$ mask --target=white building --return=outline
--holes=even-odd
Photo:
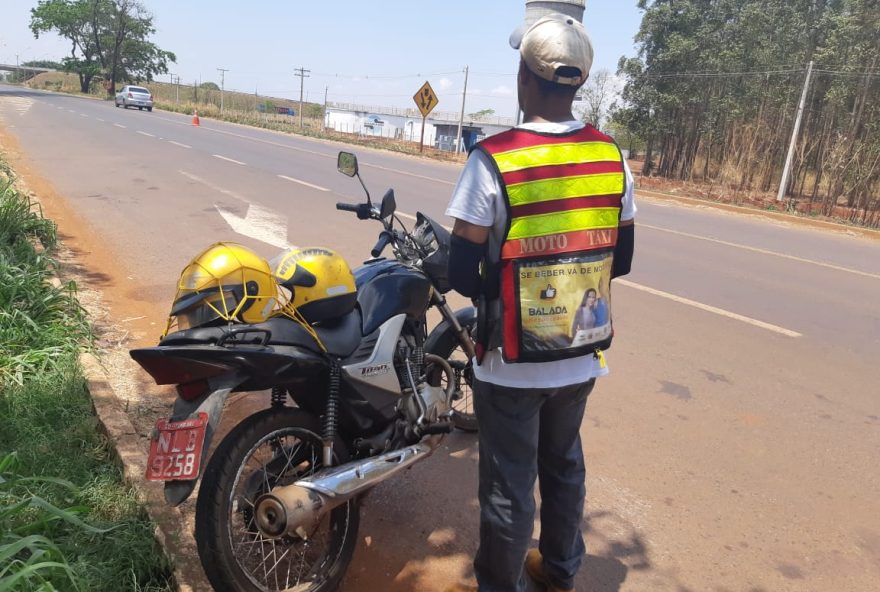
[[[339,132],[356,134],[364,136],[375,136],[418,143],[421,139],[423,119],[418,110],[389,107],[375,107],[337,103],[328,106],[325,117],[325,126]],[[424,145],[444,150],[453,150],[457,136],[460,115],[451,113],[433,112],[424,123]],[[489,116],[476,120],[465,118],[462,127],[462,143],[464,150],[485,137],[499,133],[513,126],[512,119]]]

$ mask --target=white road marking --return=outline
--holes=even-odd
[[[71,113],[76,113],[74,110],[69,109],[67,110]]]
[[[680,303],[687,305],[715,314],[736,320],[783,335],[794,338],[801,337],[801,333],[768,323],[759,320],[705,304],[632,282],[624,279],[619,278],[614,280],[614,282],[626,286]]]
[[[234,163],[239,165],[246,166],[247,166],[246,163],[226,157],[221,155],[215,154],[211,155],[217,158]]]
[[[855,269],[817,261],[751,246],[698,235],[645,224],[637,223],[638,227],[651,229],[676,235],[719,244],[753,252],[770,255],[781,258],[818,266],[839,271],[855,274],[876,279],[880,279],[880,274],[876,274]]]
[[[138,131],[135,133],[149,137],[155,137],[154,135],[143,131]]]
[[[279,174],[278,177],[286,180],[306,186],[317,190],[326,192],[330,190],[329,189],[316,185],[294,178],[284,175]]]
[[[125,129],[126,129],[126,126],[121,124],[115,123],[113,125],[120,128]]]
[[[169,144],[170,143],[183,148],[189,149],[192,147],[188,145],[178,142],[171,140],[169,140]]]
[[[658,290],[620,278],[613,280],[617,283],[683,304],[739,321],[784,335],[792,338],[801,337],[801,333],[722,309]],[[397,211],[395,215],[415,221],[417,217],[407,213]],[[442,227],[451,232],[453,229],[447,226]]]
[[[96,120],[101,122],[105,122],[105,120],[101,118],[97,118],[96,116]]]
[[[404,175],[452,186],[456,186],[456,183],[423,175],[408,172],[397,169],[371,164],[364,163],[362,166],[367,167],[374,168]]]
[[[254,204],[249,204],[246,215],[242,217],[215,203],[215,208],[233,230],[238,234],[252,238],[281,249],[297,248],[287,242],[287,219],[271,210]]]
[[[415,221],[417,220],[417,217],[407,213],[401,212],[397,211],[399,212],[395,212],[397,216],[398,216],[409,219]],[[442,226],[446,229],[451,232],[452,230],[450,227]]]
[[[258,240],[279,248],[297,248],[287,242],[287,218],[267,208],[251,203],[244,196],[218,186],[200,177],[180,169],[178,172],[184,176],[217,192],[248,204],[247,214],[243,217],[217,204],[213,206],[236,233]]]
[[[328,154],[312,150],[254,137],[214,128],[207,128],[203,127],[200,129],[210,132],[226,135],[282,148],[314,155],[326,158],[337,159],[337,154]],[[361,163],[362,167],[374,168],[391,172],[406,176],[413,177],[443,184],[453,186],[457,183],[432,177],[409,172],[394,168],[387,167],[366,163]],[[162,117],[163,120],[181,125],[190,125],[190,123],[169,119]]]

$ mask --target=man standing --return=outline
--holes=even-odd
[[[474,563],[479,592],[521,592],[526,589],[524,572],[550,592],[570,591],[586,550],[581,533],[586,476],[579,432],[587,399],[597,377],[608,373],[603,352],[611,345],[611,328],[586,341],[572,341],[571,328],[585,290],[598,286],[611,316],[610,280],[629,272],[633,253],[635,211],[632,176],[614,140],[574,118],[571,107],[577,90],[587,79],[593,58],[591,41],[577,17],[552,13],[511,35],[511,45],[520,51],[518,97],[525,123],[483,141],[471,153],[446,213],[455,219],[449,267],[450,282],[458,292],[478,300],[477,358],[474,362],[474,400],[480,427],[480,544]],[[532,535],[535,507],[533,487],[539,479],[541,532],[538,549],[528,550]],[[468,592],[478,588],[457,584],[447,592]]]

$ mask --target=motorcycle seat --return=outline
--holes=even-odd
[[[312,336],[298,323],[286,317],[272,317],[263,323],[247,325],[239,324],[228,326],[203,327],[171,333],[159,343],[164,346],[179,345],[210,344],[216,343],[233,329],[241,334],[238,341],[252,344],[259,340],[261,331],[268,331],[271,335],[266,345],[298,346],[319,353],[320,349]],[[345,316],[312,326],[330,355],[343,358],[354,352],[361,342],[361,313],[357,307]],[[226,346],[232,345],[233,341],[227,341]]]
[[[361,330],[361,315],[357,308],[342,317],[322,322],[312,326],[329,354],[338,357],[348,357],[360,344],[362,339]],[[301,346],[316,351],[320,350],[311,335],[299,324],[285,317],[274,317],[261,324],[253,325],[254,328],[264,328],[270,331],[272,335],[269,344]]]

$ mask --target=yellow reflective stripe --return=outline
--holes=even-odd
[[[575,142],[560,144],[549,144],[517,149],[492,155],[502,173],[533,167],[538,163],[542,166],[609,161],[621,161],[621,155],[616,145],[606,142]]]
[[[507,240],[527,238],[580,230],[604,228],[616,228],[619,223],[619,208],[589,208],[585,209],[519,217],[512,220]]]
[[[621,173],[605,173],[599,174],[571,177],[563,177],[526,182],[507,186],[507,192],[510,205],[515,206],[566,198],[588,196],[623,194],[624,190],[625,176]]]

